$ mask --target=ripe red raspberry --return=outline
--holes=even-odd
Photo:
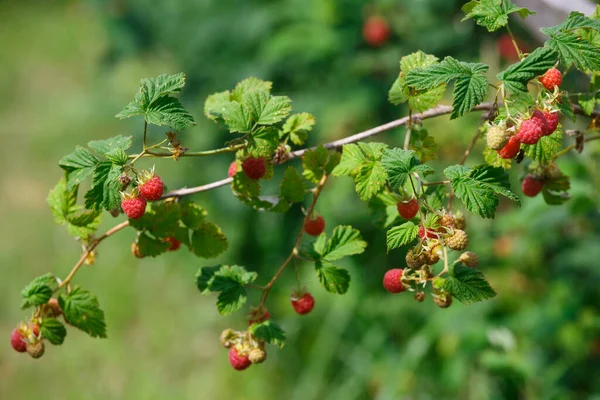
[[[10,339],[11,345],[15,351],[22,353],[23,352],[27,351],[26,346],[26,342],[24,341],[18,328],[16,328],[12,331]]]
[[[427,238],[437,238],[435,231],[430,228],[427,229],[427,235],[425,233],[425,229],[423,225],[420,225],[419,228],[418,234],[420,238],[424,240],[426,237],[427,236]]]
[[[291,303],[296,312],[301,315],[304,315],[308,313],[313,309],[314,305],[314,298],[310,293],[306,293],[300,297],[291,296]]]
[[[548,126],[548,122],[544,114],[539,110],[535,110],[532,114],[531,120],[535,122],[542,130],[542,135],[546,135],[549,128]]]
[[[266,166],[264,158],[260,157],[257,158],[251,157],[247,159],[242,163],[242,169],[249,178],[253,180],[257,180],[261,178],[265,175],[266,171]]]
[[[164,185],[160,177],[154,174],[152,177],[148,179],[143,181],[138,187],[140,194],[146,199],[152,201],[159,200],[162,196],[164,192]]]
[[[320,215],[313,219],[308,219],[305,224],[304,229],[306,233],[312,236],[318,236],[324,231],[325,225],[325,221],[323,217]]]
[[[519,152],[521,143],[519,139],[515,136],[512,136],[509,140],[507,144],[500,150],[498,150],[498,153],[501,158],[507,159],[511,159],[516,157]]]
[[[391,293],[400,293],[406,290],[402,283],[401,279],[403,274],[403,269],[391,269],[386,272],[383,278],[383,285],[386,290]]]
[[[374,47],[378,47],[383,45],[388,40],[390,33],[390,29],[388,24],[386,20],[381,17],[374,16],[368,18],[364,24],[363,29],[363,38],[370,46]]]
[[[544,111],[543,113],[547,121],[548,128],[546,132],[545,131],[545,135],[551,135],[557,128],[559,123],[560,113],[558,112],[550,112]]]
[[[229,177],[233,177],[237,172],[237,165],[236,161],[233,161],[230,165],[228,169],[228,175]]]
[[[397,204],[397,208],[400,215],[405,219],[409,220],[415,217],[419,210],[419,205],[416,199],[414,198],[406,202],[401,202]]]
[[[244,370],[250,366],[251,362],[247,354],[240,354],[236,348],[237,347],[231,347],[229,351],[229,361],[232,367],[237,370]]]
[[[168,237],[163,239],[164,242],[168,242],[170,244],[169,251],[176,251],[180,248],[181,244],[181,242],[175,238],[173,237]]]
[[[136,197],[127,197],[122,200],[121,207],[124,212],[128,218],[135,219],[139,219],[144,215],[146,206],[146,199],[140,195]]]
[[[555,68],[551,68],[542,76],[539,79],[543,86],[550,91],[554,90],[555,86],[559,86],[562,82],[562,75],[559,70]]]
[[[539,194],[543,187],[543,182],[532,175],[527,175],[524,179],[522,183],[522,190],[525,195],[529,197],[534,197]]]
[[[521,124],[519,130],[515,136],[516,136],[521,143],[527,144],[531,145],[536,144],[543,135],[543,128],[540,123],[534,120],[524,120]]]

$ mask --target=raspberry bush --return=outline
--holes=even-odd
[[[102,288],[82,288],[74,283],[82,265],[94,265],[98,245],[125,228],[137,230],[137,239],[131,245],[133,257],[154,257],[184,247],[200,258],[212,259],[228,251],[228,237],[191,195],[229,184],[240,205],[261,212],[282,213],[301,207],[305,217],[287,258],[273,268],[273,275],[264,277],[239,265],[245,260],[233,260],[236,264],[200,268],[195,279],[200,293],[216,295],[217,310],[224,315],[247,311],[249,325],[224,331],[220,337],[234,369],[242,370],[266,360],[268,345],[283,347],[286,338],[284,329],[268,311],[268,294],[281,275],[312,265],[322,287],[334,294],[344,294],[350,289],[350,273],[336,264],[338,260],[365,252],[368,245],[357,229],[346,225],[332,227],[325,224],[326,216],[316,216],[318,201],[329,179],[353,179],[358,197],[380,218],[380,225],[385,229],[388,252],[403,247],[408,255],[382,275],[383,288],[393,293],[410,292],[418,303],[429,298],[442,309],[457,303],[472,304],[497,295],[485,278],[477,255],[469,250],[468,218],[494,218],[501,196],[519,205],[521,199],[511,188],[507,173],[511,169],[522,176],[522,191],[525,196],[541,194],[548,205],[559,205],[569,200],[569,179],[554,162],[572,150],[583,151],[586,142],[598,139],[595,107],[600,58],[598,51],[599,17],[572,13],[561,25],[541,29],[549,38],[544,45],[524,55],[507,30],[519,60],[494,77],[488,76],[488,65],[436,57],[420,51],[401,57],[399,75],[388,93],[392,104],[408,104],[409,116],[336,141],[309,148],[304,147],[316,120],[306,112],[292,113],[291,98],[273,93],[271,83],[253,77],[243,80],[231,89],[210,95],[205,102],[204,115],[229,132],[221,149],[195,151],[187,148],[184,130],[194,124],[194,118],[176,96],[186,84],[184,73],[142,80],[137,95],[116,117],[140,119],[141,149],[132,149],[132,136],[102,138],[77,147],[58,162],[64,174],[47,198],[57,223],[65,226],[83,248],[82,256],[64,279],[51,273],[34,278],[22,291],[22,307],[32,313],[9,334],[13,348],[37,358],[43,356],[47,344],[61,345],[72,326],[100,339],[107,336],[105,317],[95,292],[102,293]],[[458,163],[437,171],[429,162],[434,158],[436,132],[428,133],[426,119],[449,114],[454,120],[472,112],[483,112],[482,126]],[[160,163],[225,153],[233,155],[226,179],[197,187],[166,191],[170,177],[160,175]],[[516,13],[525,18],[532,12],[505,1],[471,1],[464,6],[465,17],[492,31],[508,27],[508,15]],[[309,314],[316,302],[297,274],[296,288],[290,293],[290,313]],[[590,76],[590,93],[570,93],[562,79],[574,69]],[[365,28],[365,41],[379,47],[389,38],[389,28],[379,20]],[[400,126],[407,127],[401,142],[382,143],[366,139]],[[485,164],[467,166],[468,157],[478,140],[486,141]],[[561,121],[593,117],[586,131],[564,131]],[[149,124],[165,128],[164,139],[153,144],[147,134]],[[135,163],[142,158],[156,159],[155,171],[138,170]],[[103,234],[96,231],[102,217],[121,221]],[[440,105],[449,84],[454,85],[452,106]],[[258,291],[260,300],[245,311],[249,291]],[[411,301],[406,294],[399,294],[396,301]],[[80,188],[84,188],[83,201],[78,203]]]

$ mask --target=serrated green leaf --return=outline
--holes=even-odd
[[[71,325],[85,332],[94,337],[106,338],[106,325],[104,317],[104,312],[100,309],[97,297],[88,291],[76,286],[69,293],[61,294],[58,299],[60,307],[63,311],[65,321]]]
[[[349,287],[351,278],[349,273],[346,269],[339,268],[327,262],[317,261],[315,265],[320,284],[326,290],[331,293],[342,294],[346,293]]]
[[[177,98],[166,96],[160,98],[154,102],[152,104],[145,112],[145,118],[148,123],[160,126],[166,125],[178,130],[182,130],[195,124],[193,117],[183,106]]]
[[[280,194],[282,198],[291,203],[303,201],[306,194],[306,185],[304,179],[300,175],[295,168],[291,167],[287,167],[284,173],[284,176],[280,188]]]
[[[588,18],[583,14],[579,12],[573,11],[569,15],[562,23],[553,27],[541,28],[540,27],[540,31],[545,34],[552,37],[561,32],[571,31],[576,29],[589,28],[600,32],[600,22],[596,19]]]
[[[512,159],[505,159],[501,157],[496,150],[493,150],[486,146],[483,152],[484,158],[486,163],[491,165],[495,167],[500,167],[506,170],[510,168],[512,164]]]
[[[534,145],[525,146],[525,155],[542,164],[547,164],[551,162],[555,154],[557,154],[563,147],[562,139],[563,135],[562,130],[557,129],[554,133],[548,136],[544,136]]]
[[[580,94],[578,97],[578,104],[579,104],[581,108],[587,116],[590,116],[594,110],[596,105],[598,102],[598,96],[593,94]]]
[[[220,228],[215,224],[210,222],[206,222],[199,228],[193,231],[191,238],[191,246],[193,253],[202,258],[213,258],[218,256],[228,249],[228,245],[227,238]]]
[[[387,173],[380,161],[375,161],[373,162],[369,162],[363,163],[357,175],[355,176],[356,190],[360,198],[364,201],[369,199],[383,190],[387,177]]]
[[[121,199],[120,192],[121,186],[118,179],[123,171],[123,167],[118,165],[113,164],[109,161],[103,161],[98,164],[94,170],[92,185],[91,189],[85,194],[85,204],[86,208],[94,210],[99,210],[103,208],[110,211],[120,206]]]
[[[266,81],[253,77],[249,77],[239,82],[234,89],[231,94],[231,100],[233,100],[241,103],[245,95],[249,92],[255,91],[259,91],[270,92],[272,87],[272,82]]]
[[[231,101],[231,96],[229,91],[224,91],[209,95],[206,100],[204,106],[204,113],[206,117],[216,122],[219,119],[223,119],[222,115],[222,111]]]
[[[267,171],[261,180],[269,179],[273,177],[272,168],[272,164],[270,161],[275,151],[279,145],[279,134],[278,130],[272,127],[260,127],[254,131],[252,136],[249,140],[247,151],[249,155],[256,157],[263,157],[266,161]]]
[[[427,130],[421,125],[413,125],[410,138],[409,149],[415,152],[416,157],[423,163],[433,160],[437,158],[437,145],[433,136],[429,135]]]
[[[600,49],[581,36],[573,33],[563,32],[556,35],[545,43],[545,45],[555,50],[559,53],[561,63],[567,68],[574,64],[577,69],[586,72],[597,71],[600,67]]]
[[[95,151],[99,154],[104,155],[112,151],[121,149],[119,150],[125,151],[131,147],[132,143],[132,136],[126,136],[118,135],[108,139],[92,141],[88,142],[88,147]]]
[[[236,265],[232,266],[222,265],[224,266],[204,267],[198,272],[196,282],[199,289],[203,294],[214,292],[220,292],[217,301],[217,307],[219,312],[224,315],[228,315],[238,310],[246,301],[246,292],[244,285],[251,283],[257,278],[257,274],[253,272],[248,272],[245,268]]]
[[[317,183],[319,182],[325,172],[329,157],[328,152],[321,144],[315,149],[310,149],[305,152],[302,158],[303,170],[303,174],[304,178],[312,182]]]
[[[94,169],[99,161],[90,151],[82,147],[77,146],[74,152],[63,157],[59,162],[60,167],[67,172],[67,187],[70,189],[79,184],[93,173]]]
[[[320,236],[314,244],[314,248],[317,253],[321,255],[321,259],[327,261],[334,261],[342,258],[346,256],[358,254],[362,253],[368,244],[363,240],[359,231],[349,226],[340,226],[335,227],[331,237],[325,242],[324,237]]]
[[[56,287],[56,280],[52,274],[48,273],[37,277],[30,282],[21,292],[22,301],[21,305],[21,309],[26,309],[30,307],[36,307],[48,302],[52,296],[54,287]]]
[[[401,225],[392,228],[387,231],[386,238],[387,247],[388,251],[395,249],[408,244],[415,240],[418,234],[419,227],[412,222],[408,221]]]
[[[542,75],[555,64],[558,58],[558,53],[553,49],[546,47],[541,47],[536,49],[530,54],[522,60],[512,65],[497,75],[498,79],[504,82],[505,87],[510,93],[527,92],[527,83],[531,80]]]
[[[291,99],[286,96],[271,96],[267,91],[257,90],[253,90],[245,92],[242,99],[242,104],[248,109],[253,122],[259,125],[272,125],[285,119],[291,113]]]
[[[68,230],[72,235],[84,238],[95,232],[100,222],[101,214],[99,211],[87,211],[81,212],[81,207],[76,205],[78,186],[74,186],[71,190],[67,189],[66,181],[63,177],[50,192],[47,199],[49,205],[51,209],[57,224],[62,225],[67,224]]]
[[[451,181],[452,186],[456,196],[464,203],[468,210],[485,218],[493,218],[499,202],[498,194],[501,194],[520,204],[518,197],[511,192],[508,176],[502,168],[496,168],[489,165],[480,165],[473,168],[472,169],[461,165],[454,165],[445,169],[444,173]]]
[[[383,151],[382,164],[386,172],[390,186],[394,189],[400,188],[404,185],[410,174],[414,173],[418,173],[424,176],[434,172],[432,168],[426,165],[420,164],[418,159],[415,156],[415,152],[411,150],[405,150],[398,148],[394,148],[392,149],[386,149]]]
[[[275,322],[271,318],[261,323],[257,323],[253,324],[250,328],[250,332],[255,339],[261,341],[278,346],[280,349],[284,347],[286,339],[285,333],[281,327]]]
[[[471,108],[483,101],[488,90],[488,81],[484,74],[489,67],[481,63],[468,63],[458,61],[451,57],[446,57],[441,63],[425,68],[419,68],[409,71],[406,76],[406,84],[418,90],[428,90],[439,86],[444,83],[449,83],[455,81],[453,108],[451,119],[459,117],[471,110]]]
[[[451,294],[454,298],[465,304],[470,304],[492,298],[496,294],[479,270],[467,267],[458,264],[453,267],[452,274],[445,278],[443,285],[444,290]]]
[[[130,219],[130,225],[137,230],[149,232],[156,238],[165,238],[173,235],[179,226],[179,221],[181,218],[181,212],[179,204],[172,202],[158,202],[156,203],[151,203],[150,209],[146,211],[142,217],[136,220]]]
[[[170,243],[158,238],[152,237],[145,232],[144,232],[139,235],[137,242],[138,244],[139,254],[143,257],[156,257],[168,251]]]
[[[382,143],[361,143],[344,145],[341,159],[337,166],[332,170],[332,174],[338,176],[348,175],[354,178],[357,192],[362,200],[367,200],[381,191],[385,185],[386,173],[381,163],[382,152],[388,146]]]
[[[249,133],[253,125],[252,122],[252,116],[248,110],[239,103],[235,101],[222,104],[221,112],[221,116],[228,127],[231,133],[239,132],[242,133]]]
[[[308,132],[310,132],[315,124],[315,117],[308,113],[302,113],[298,114],[294,114],[289,117],[284,124],[282,128],[282,134],[285,135],[287,134],[292,142],[297,145],[301,145],[304,144],[308,136]]]
[[[51,344],[56,345],[60,345],[63,343],[67,333],[65,326],[61,322],[56,319],[52,318],[44,318],[40,326],[40,334],[42,338],[48,340]]]
[[[509,0],[475,0],[467,3],[462,7],[462,11],[466,14],[462,21],[473,19],[477,24],[486,28],[489,32],[493,32],[503,27],[508,25],[508,16],[513,13],[518,13],[523,19],[530,15],[536,14],[524,7],[517,7]]]
[[[237,311],[245,304],[247,297],[246,290],[242,287],[235,287],[222,292],[218,295],[217,302],[217,309],[221,315],[229,315]]]
[[[200,228],[205,221],[207,213],[203,208],[196,204],[188,201],[181,204],[181,220],[185,226],[191,229],[196,229]]]
[[[393,225],[400,219],[397,209],[398,198],[392,193],[385,191],[369,200],[368,204],[374,224],[377,228],[383,229]]]
[[[113,149],[105,154],[108,160],[117,165],[118,165],[122,166],[126,164],[128,160],[128,155],[121,149]]]

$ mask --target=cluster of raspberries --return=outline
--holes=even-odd
[[[520,120],[516,127],[507,127],[505,123],[490,126],[488,130],[487,139],[487,143],[489,148],[497,151],[500,157],[507,159],[511,159],[517,156],[521,148],[521,144],[530,145],[536,144],[542,137],[551,135],[557,128],[559,122],[560,114],[557,110],[545,106],[543,109],[535,109],[532,113],[530,117]],[[560,72],[557,68],[552,68],[545,73],[539,80],[546,89],[553,91],[562,83],[562,77]]]
[[[152,171],[143,171],[140,175],[137,188],[130,193],[126,194],[122,194],[123,198],[121,204],[121,208],[128,218],[135,219],[141,218],[145,213],[147,201],[153,201],[160,200],[164,192],[164,184],[160,177]],[[129,182],[128,176],[127,179],[121,178],[121,181],[125,180],[126,182],[125,187]]]

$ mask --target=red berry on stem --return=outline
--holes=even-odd
[[[559,86],[562,82],[562,75],[559,70],[555,68],[551,68],[542,76],[539,79],[543,86],[550,91],[554,90],[555,86]]]
[[[292,296],[291,303],[293,307],[298,314],[303,315],[309,313],[313,309],[314,305],[314,300],[313,296],[309,293],[305,293],[304,295],[298,298]]]
[[[233,161],[230,165],[228,169],[228,175],[229,177],[233,177],[237,172],[237,165],[236,161]]]
[[[305,224],[304,229],[306,233],[312,236],[318,236],[324,231],[325,227],[325,221],[323,217],[320,215],[313,219],[308,219]]]
[[[162,196],[164,192],[164,185],[160,177],[154,174],[150,179],[143,181],[138,187],[140,194],[146,199],[152,201],[159,200]]]
[[[406,202],[401,202],[397,204],[397,208],[400,215],[405,219],[409,220],[415,217],[419,210],[419,205],[416,199],[414,198]]]
[[[558,112],[548,112],[544,111],[543,113],[547,121],[548,128],[545,134],[545,135],[549,135],[553,133],[557,128],[559,123],[560,113]]]
[[[386,290],[391,293],[400,293],[406,290],[402,283],[401,279],[403,274],[403,269],[391,269],[386,272],[383,279],[383,285]]]
[[[141,196],[126,198],[122,199],[121,207],[128,218],[135,219],[139,219],[144,215],[146,206],[146,199]]]
[[[15,351],[19,352],[21,353],[26,351],[26,342],[24,341],[18,328],[16,328],[12,331],[10,339],[11,345]]]
[[[168,237],[162,240],[170,244],[169,251],[175,251],[179,249],[181,245],[181,242],[175,238],[173,237]]]
[[[363,28],[363,38],[370,46],[374,47],[378,47],[383,45],[388,40],[390,33],[390,29],[388,24],[386,20],[381,17],[374,16],[368,18],[365,22]]]
[[[506,159],[511,159],[516,157],[519,152],[521,143],[519,139],[515,136],[512,136],[504,147],[504,148],[498,151],[499,157]]]
[[[235,346],[230,348],[229,353],[229,361],[232,367],[237,370],[244,370],[250,366],[251,362],[249,359],[248,355],[241,355],[238,351]]]
[[[255,323],[261,323],[271,318],[271,316],[268,310],[266,310],[263,315],[253,319],[249,319],[249,325],[251,325]]]
[[[535,110],[532,115],[531,120],[537,124],[542,130],[542,135],[547,135],[548,129],[549,129],[548,122],[544,114],[544,113],[539,110]]]
[[[544,134],[541,125],[537,122],[533,120],[524,120],[521,124],[520,128],[516,135],[520,142],[528,145],[536,144],[539,140]]]
[[[529,197],[534,197],[539,194],[543,187],[543,181],[542,181],[531,175],[527,175],[524,179],[522,183],[522,190],[525,195]]]
[[[247,159],[242,163],[242,169],[249,178],[253,180],[257,180],[261,178],[265,175],[266,171],[266,166],[264,158],[260,157],[257,158],[251,157]]]
[[[420,225],[419,228],[418,234],[421,239],[430,238],[437,238],[437,236],[433,230],[429,229],[428,228],[427,233],[426,235],[425,229],[423,225]]]

